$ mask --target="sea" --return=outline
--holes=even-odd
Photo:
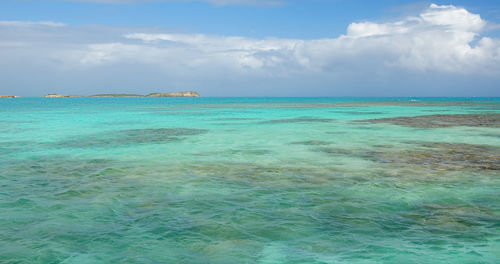
[[[500,98],[109,98],[83,98],[0,98],[0,263],[315,263],[500,263]]]

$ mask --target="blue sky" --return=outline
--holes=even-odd
[[[80,94],[84,95],[105,92],[123,92],[146,93],[158,91],[196,90],[207,96],[478,96],[500,96],[500,42],[499,38],[500,2],[491,0],[459,1],[421,1],[391,0],[373,1],[349,0],[249,0],[161,1],[69,0],[65,1],[21,0],[1,0],[0,8],[0,94],[39,95],[50,92]]]
[[[447,5],[451,4],[464,7],[471,12],[478,13],[486,20],[494,22],[500,22],[500,2],[495,0],[441,1],[381,0],[374,1],[364,0],[282,0],[282,4],[265,4],[266,0],[252,4],[232,4],[218,5],[200,1],[75,1],[13,0],[1,0],[0,5],[0,20],[55,21],[61,22],[71,25],[80,25],[97,24],[101,25],[158,27],[181,32],[258,37],[304,38],[309,39],[329,37],[335,37],[346,32],[346,28],[350,23],[365,20],[373,20],[377,21],[392,20],[403,15],[416,14],[432,3]],[[115,2],[126,2],[119,5]]]

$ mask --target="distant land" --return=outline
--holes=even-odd
[[[89,96],[90,97],[144,97],[143,95],[131,94],[98,94]]]
[[[147,97],[200,97],[200,96],[197,92],[189,91],[185,91],[187,92],[182,92],[164,93],[152,93],[145,96]]]
[[[68,97],[81,97],[77,95],[68,95],[52,94],[48,94],[43,97],[53,98]]]
[[[90,97],[200,97],[200,94],[196,92],[192,91],[187,91],[183,92],[161,93],[151,93],[147,95],[131,94],[97,94],[89,96]],[[48,94],[43,97],[53,97],[57,98],[62,97],[79,97],[81,96],[71,95],[49,94]]]
[[[19,96],[13,96],[9,95],[7,96],[0,96],[0,98],[15,98]]]

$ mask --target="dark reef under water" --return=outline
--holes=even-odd
[[[371,149],[344,149],[332,147],[326,147],[315,149],[317,151],[338,156],[352,156],[367,159],[379,163],[387,163],[387,166],[398,167],[405,167],[413,165],[438,170],[465,170],[469,169],[484,170],[500,170],[500,147],[459,143],[421,142],[411,142],[413,146],[407,146],[403,148],[391,148],[391,147]]]
[[[381,123],[392,123],[392,124],[409,126],[423,128],[433,128],[457,126],[489,127],[500,127],[500,114],[460,114],[438,115],[425,115],[421,116],[399,117],[386,118],[362,120],[362,122]]]
[[[158,144],[179,141],[183,140],[187,136],[199,135],[208,131],[205,129],[179,128],[148,128],[146,129],[131,129],[106,132],[100,132],[95,134],[78,136],[72,136],[67,139],[59,141],[54,143],[53,146],[65,148],[101,147],[136,145],[141,144]]]

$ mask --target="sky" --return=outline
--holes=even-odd
[[[167,92],[191,90],[207,96],[500,96],[500,0],[417,1],[393,0],[124,0],[1,0],[0,5],[0,95],[39,96],[49,93],[88,95],[100,93],[136,93]]]

